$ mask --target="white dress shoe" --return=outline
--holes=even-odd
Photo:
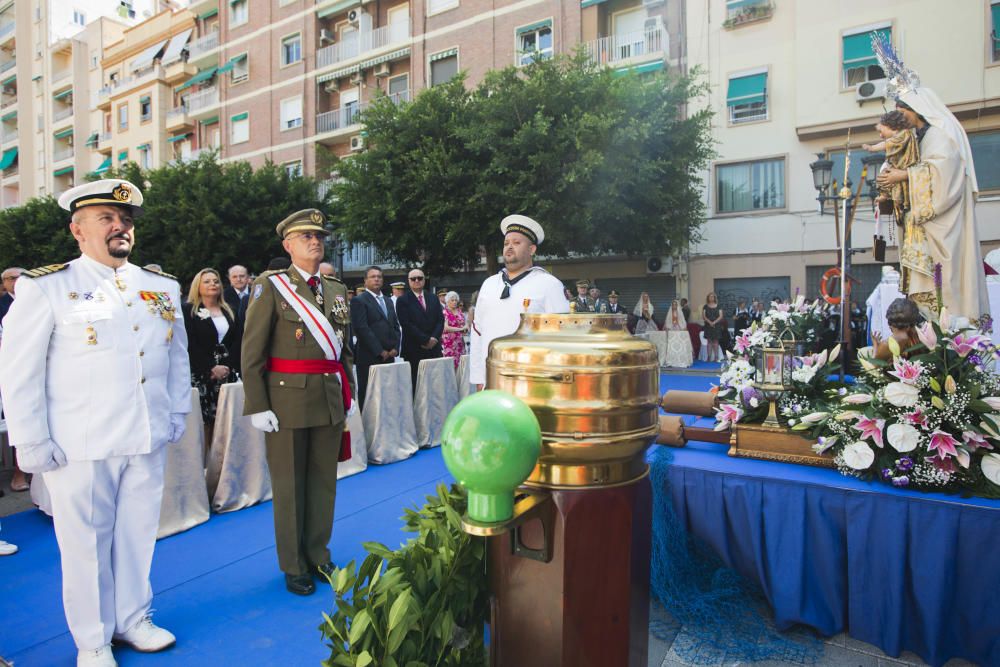
[[[17,545],[12,544],[2,540],[0,540],[0,556],[12,555],[18,551]]]
[[[106,645],[94,650],[82,650],[78,651],[77,667],[117,667],[117,663],[113,655],[112,650],[110,645]]]
[[[176,641],[175,636],[170,632],[154,624],[148,615],[140,621],[132,628],[124,633],[114,635],[113,640],[117,643],[127,645],[139,652],[149,653],[161,651],[174,645]]]

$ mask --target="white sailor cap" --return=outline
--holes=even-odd
[[[528,217],[523,215],[514,214],[506,217],[501,221],[500,228],[505,237],[507,233],[514,232],[518,232],[528,237],[531,242],[536,245],[540,245],[544,239],[544,231],[540,224]]]
[[[128,181],[120,179],[104,179],[87,183],[72,188],[63,193],[58,200],[60,207],[71,212],[88,206],[99,205],[117,206],[129,209],[132,216],[136,217],[142,213],[143,196],[138,187]]]

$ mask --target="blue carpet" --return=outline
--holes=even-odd
[[[115,650],[120,665],[315,665],[329,655],[317,629],[323,613],[332,607],[332,593],[322,587],[312,597],[302,598],[287,593],[276,561],[270,502],[246,510],[214,516],[205,524],[157,543],[152,571],[156,620],[179,636],[176,648],[160,654],[141,655],[125,648]],[[20,546],[19,554],[2,559],[0,653],[20,665],[74,665],[76,652],[66,625],[61,603],[61,581],[57,547],[49,519],[36,510],[9,517],[3,520],[4,537]],[[370,466],[367,472],[340,480],[331,550],[335,561],[341,564],[365,556],[361,543],[375,540],[394,546],[408,538],[401,530],[403,508],[420,505],[440,481],[451,482],[438,449],[421,451],[406,462],[385,466]]]

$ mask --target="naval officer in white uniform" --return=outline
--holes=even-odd
[[[64,611],[78,651],[77,665],[114,666],[111,640],[143,652],[159,651],[174,644],[174,636],[150,620],[152,594],[149,576],[163,489],[165,444],[179,440],[190,408],[190,376],[185,328],[180,317],[180,287],[173,277],[141,268],[126,261],[135,244],[134,218],[141,213],[142,193],[130,182],[109,178],[72,188],[59,198],[59,204],[71,212],[70,229],[83,255],[65,264],[52,265],[24,273],[18,285],[18,297],[4,321],[5,339],[0,351],[0,385],[11,443],[16,447],[23,471],[42,474],[51,498],[55,531],[61,554]]]
[[[569,303],[565,296],[562,283],[542,268],[532,265],[537,248],[544,240],[544,229],[534,220],[524,215],[510,215],[502,220],[500,228],[504,236],[503,254],[505,266],[499,273],[487,278],[480,289],[471,335],[470,366],[470,383],[477,385],[477,389],[483,389],[486,381],[486,363],[490,342],[496,338],[514,333],[519,326],[522,313],[569,313]]]

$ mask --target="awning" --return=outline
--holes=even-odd
[[[137,145],[137,150],[149,150],[151,145],[152,144],[146,143],[145,143],[138,146]]]
[[[144,96],[140,96],[139,100],[140,104],[144,104],[145,103],[150,102],[151,98],[149,95],[142,95]]]
[[[762,0],[726,0],[726,6],[727,10],[729,10],[756,5],[765,4]]]
[[[764,102],[766,98],[767,73],[760,73],[747,76],[731,78],[728,85],[727,96],[727,106],[737,106]]]
[[[360,0],[342,0],[324,8],[317,10],[317,18],[323,18],[346,10],[354,6],[361,4]]]
[[[180,59],[182,50],[187,43],[193,30],[194,29],[188,29],[180,33],[173,36],[170,41],[161,59],[161,62],[164,66]]]
[[[101,174],[107,171],[111,168],[112,159],[109,155],[102,162],[92,173],[95,174]]]
[[[17,112],[16,110],[6,114],[1,117],[0,116],[0,120],[5,121],[7,121],[12,120],[17,118]]]
[[[199,83],[210,79],[216,74],[218,67],[214,66],[200,71],[190,79],[179,87],[177,88],[175,92],[179,92]]]
[[[407,47],[402,49],[370,59],[349,67],[344,68],[319,76],[316,80],[317,84],[344,77],[354,73],[363,69],[367,69],[379,64],[408,56],[411,48]],[[457,53],[457,49],[453,49],[454,53]]]
[[[453,48],[448,50],[437,53],[430,56],[429,61],[434,62],[446,58],[457,55],[458,53],[458,48]]]
[[[74,131],[72,127],[62,130],[53,134],[54,138],[61,139],[69,137],[73,135]]]
[[[92,146],[98,143],[99,132],[93,132],[88,138],[85,143],[85,145]]]
[[[552,24],[552,20],[544,20],[529,25],[520,27],[516,29],[516,34],[521,35],[526,33],[533,32],[545,28],[551,28]]]
[[[60,176],[73,173],[75,167],[69,166],[53,171],[53,175],[57,177]]]
[[[219,74],[228,72],[234,69],[236,65],[242,61],[246,60],[247,56],[246,52],[233,57],[225,64],[220,67],[217,72]]]
[[[126,161],[128,158],[128,150],[124,150],[119,153],[118,158],[118,159],[120,163]]]
[[[844,36],[843,41],[843,66],[844,70],[861,67],[879,64],[871,46],[871,35],[876,32],[889,41],[892,33],[890,28],[879,29],[879,30]]]
[[[70,88],[66,90],[53,96],[53,99],[62,99],[69,96],[73,94],[73,90],[74,89]]]
[[[664,67],[664,60],[658,60],[640,65],[622,68],[615,71],[613,75],[617,77],[629,74],[643,74],[662,70]]]
[[[991,5],[991,15],[992,35],[994,40],[1000,39],[1000,4],[995,3]]]
[[[6,86],[10,84],[15,82],[17,77],[16,74],[14,74],[7,78],[1,81],[0,80],[0,85]]]
[[[217,116],[212,117],[208,118],[201,121],[201,125],[205,126],[218,123],[220,118]]]
[[[0,170],[4,170],[8,168],[16,161],[18,153],[18,148],[14,147],[3,152],[2,157],[0,157]]]
[[[184,134],[173,136],[168,138],[167,141],[169,143],[175,143],[184,140],[190,136],[191,136],[191,133],[184,133]]]
[[[205,20],[214,16],[218,15],[218,7],[209,10],[197,16],[197,18],[201,20]]]
[[[167,40],[163,40],[149,47],[145,50],[136,58],[132,61],[129,67],[132,72],[144,69],[152,64],[157,55],[159,55],[167,43]]]
[[[231,119],[232,122],[236,122],[248,119],[250,113],[246,112],[242,112],[242,113],[232,116]]]
[[[581,9],[591,6],[603,3],[608,0],[582,0],[581,5]]]

